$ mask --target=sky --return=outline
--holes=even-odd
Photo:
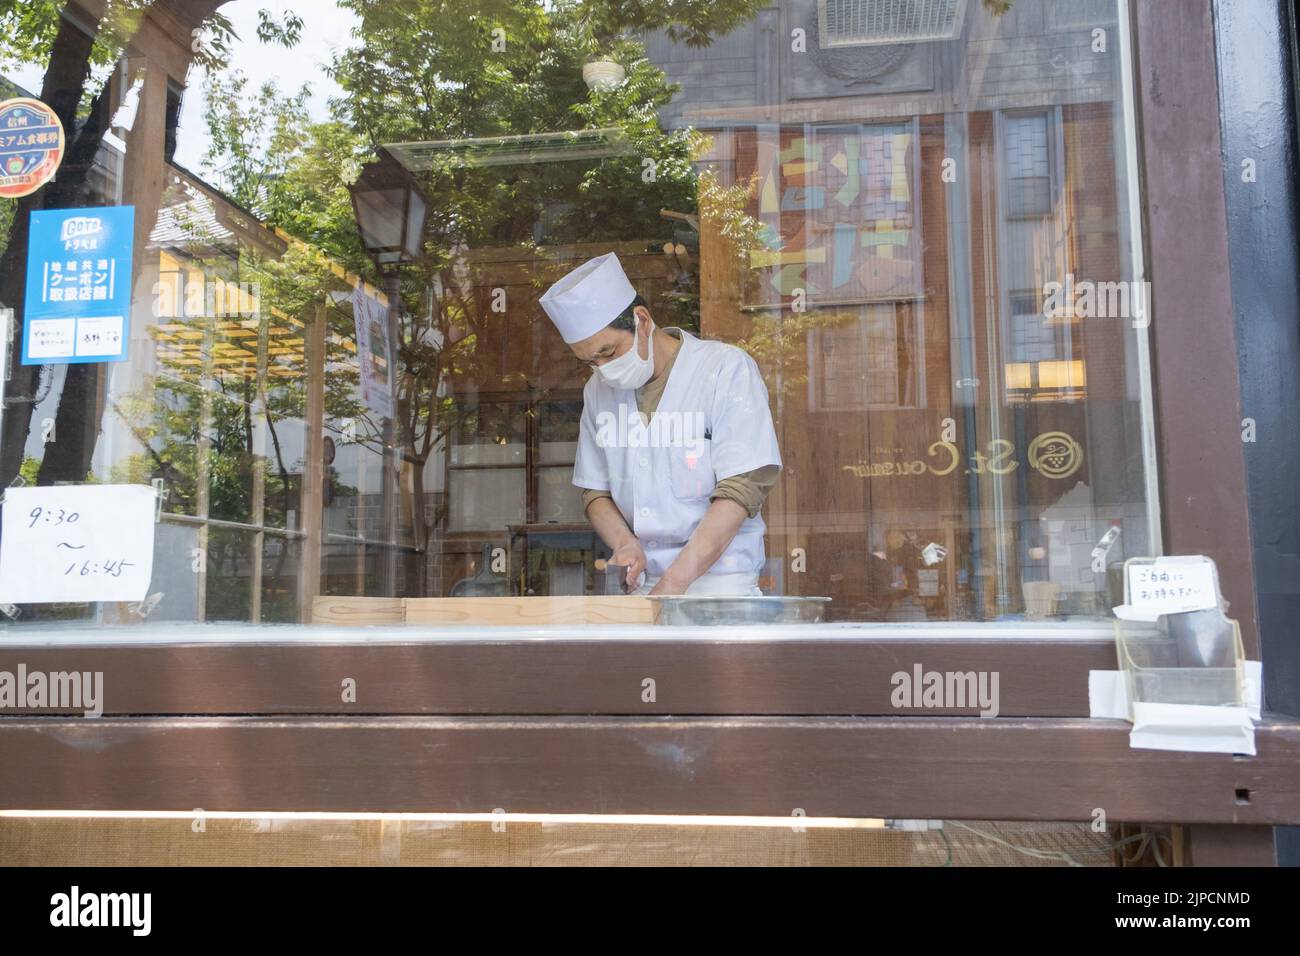
[[[313,119],[325,119],[328,113],[327,99],[338,93],[338,88],[323,72],[333,53],[351,43],[350,33],[357,20],[353,14],[336,6],[331,0],[233,0],[221,7],[219,11],[229,18],[240,39],[233,44],[230,65],[243,71],[249,79],[250,90],[269,80],[275,80],[283,92],[294,92],[306,81],[312,86],[312,97],[309,108]],[[192,69],[184,99],[178,134],[176,160],[178,164],[196,172],[202,172],[202,160],[208,146],[203,117],[202,72]],[[293,10],[305,21],[298,44],[290,49],[260,44],[256,34],[258,9],[268,9],[279,22],[287,10]],[[44,65],[23,65],[5,71],[19,85],[37,94],[42,86]]]
[[[283,92],[294,92],[306,81],[313,90],[309,108],[313,119],[324,119],[328,116],[327,99],[338,94],[339,89],[324,73],[334,51],[345,48],[351,41],[350,32],[357,21],[351,11],[341,9],[329,0],[234,0],[219,9],[231,21],[240,40],[233,47],[230,65],[242,71],[249,79],[249,89],[255,89],[268,80],[275,80]],[[202,74],[193,69],[183,105],[178,135],[176,161],[180,165],[198,172],[207,146],[203,117]],[[286,11],[291,9],[305,21],[298,44],[290,49],[258,43],[256,32],[259,8],[269,10],[278,22]]]

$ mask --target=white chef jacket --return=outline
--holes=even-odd
[[[710,505],[710,496],[719,480],[771,465],[780,467],[781,460],[764,383],[754,359],[737,347],[720,342],[701,340],[682,330],[680,348],[654,415],[647,424],[642,419],[634,390],[612,388],[595,372],[586,384],[573,483],[584,489],[607,491],[647,553],[647,581],[660,578],[688,540]],[[707,573],[711,575],[757,575],[765,559],[765,524],[760,515],[746,518],[731,543]]]

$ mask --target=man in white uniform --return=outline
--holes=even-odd
[[[764,383],[754,360],[736,346],[699,339],[680,329],[658,329],[613,252],[588,261],[555,283],[539,302],[577,357],[596,370],[586,385],[573,483],[584,490],[587,517],[613,552],[610,562],[628,567],[626,584],[640,594],[758,594],[757,577],[765,559],[764,524],[759,511],[782,466]]]

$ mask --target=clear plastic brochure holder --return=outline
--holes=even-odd
[[[1245,707],[1244,653],[1239,624],[1226,616],[1216,568],[1210,558],[1198,557],[1181,558],[1130,558],[1124,565],[1124,605],[1141,607],[1143,598],[1181,593],[1180,579],[1189,574],[1204,576],[1206,568],[1193,566],[1204,561],[1213,584],[1214,606],[1188,610],[1163,611],[1148,621],[1116,619],[1115,626],[1118,662],[1127,684],[1130,714],[1135,703],[1147,703],[1237,707]]]

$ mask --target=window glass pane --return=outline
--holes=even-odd
[[[578,522],[583,520],[584,512],[581,493],[572,483],[572,465],[565,465],[557,467],[543,467],[538,470],[538,520],[544,522]]]
[[[463,469],[452,472],[449,488],[449,493],[454,506],[450,523],[452,530],[489,532],[495,529],[504,529],[506,524],[523,522],[526,513],[525,490],[525,475],[523,469],[510,468],[506,469]]]
[[[259,22],[258,6],[158,2],[136,18],[0,14],[0,133],[0,305],[5,344],[0,480],[12,499],[58,507],[58,489],[94,487],[112,537],[142,542],[153,569],[141,582],[70,582],[57,602],[0,593],[8,625],[196,621],[308,623],[317,597],[605,596],[605,561],[646,561],[645,589],[821,599],[824,622],[987,622],[1106,617],[1122,560],[1154,551],[1149,409],[1144,405],[1147,291],[1132,270],[1141,227],[1134,221],[1116,0],[904,3],[860,0],[658,4],[338,0]],[[52,567],[60,541],[5,518],[11,554]],[[615,269],[563,301],[546,291],[577,268],[612,252]],[[159,495],[156,520],[130,525],[116,487]],[[731,522],[711,564],[687,566],[708,548],[696,531],[709,511]]]

